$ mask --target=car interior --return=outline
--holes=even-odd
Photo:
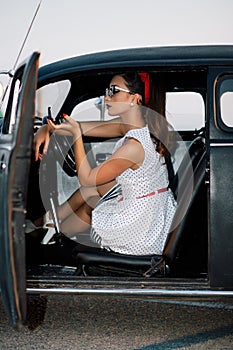
[[[28,277],[46,274],[74,275],[82,277],[91,276],[100,276],[158,278],[207,278],[207,248],[208,244],[207,209],[207,191],[206,182],[208,162],[206,157],[205,136],[205,101],[207,73],[205,69],[189,69],[184,67],[170,70],[161,68],[150,69],[151,80],[158,95],[165,94],[166,98],[165,112],[172,125],[171,131],[174,142],[174,147],[171,155],[172,173],[169,185],[177,200],[177,209],[161,256],[132,256],[109,252],[89,244],[89,232],[84,232],[79,236],[78,241],[84,248],[80,250],[77,240],[68,238],[59,229],[49,244],[40,244],[46,234],[46,229],[39,229],[25,235],[26,239],[26,260]],[[53,102],[49,100],[51,94],[46,93],[43,107],[38,107],[36,119],[37,123],[43,122],[43,117],[51,105],[53,117],[58,117],[64,112],[74,117],[79,116],[79,108],[87,101],[91,102],[100,120],[104,118],[101,107],[103,93],[111,78],[118,71],[110,71],[77,73],[67,77],[62,76],[56,81],[45,82],[38,87],[38,91],[46,90],[50,86],[58,91]],[[71,138],[56,135],[51,137],[50,145],[48,153],[43,159],[40,169],[41,173],[41,181],[46,187],[47,194],[46,205],[51,211],[56,222],[56,206],[69,196],[66,192],[61,200],[61,192],[73,182],[79,187],[76,172]],[[89,162],[93,167],[105,159],[111,152],[116,139],[84,138],[85,147]],[[173,119],[176,112],[171,111],[168,100],[172,100],[171,107],[176,99],[181,101],[182,110],[178,118],[179,126],[173,124]],[[195,121],[196,106],[195,99],[190,104],[190,95],[201,100],[199,109],[201,122],[187,127],[186,123],[188,118]],[[67,87],[66,92],[57,86],[64,81]],[[92,111],[84,108],[83,119]],[[38,105],[41,100],[37,97]]]

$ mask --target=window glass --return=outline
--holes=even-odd
[[[100,97],[93,98],[82,102],[77,105],[76,105],[71,114],[71,117],[76,120],[81,121],[91,121],[104,120],[108,120],[112,118],[108,114],[107,110],[105,109],[104,96],[100,96]]]
[[[221,118],[224,124],[228,127],[233,127],[233,79],[226,79],[221,83],[220,90],[220,108]]]
[[[70,88],[71,85],[69,80],[65,80],[49,84],[44,86],[37,90],[36,95],[36,117],[41,118],[48,115],[48,108],[51,107],[51,110],[52,116],[56,116],[61,108],[69,92]]]
[[[166,117],[169,123],[172,125],[175,130],[193,130],[202,128],[205,124],[205,109],[204,102],[202,97],[199,93],[191,92],[170,92],[166,94]]]
[[[10,121],[9,132],[10,134],[12,131],[13,125],[15,124],[16,120],[16,113],[17,105],[19,97],[20,87],[20,81],[18,80],[16,80],[14,88],[13,101],[12,105]]]
[[[191,141],[187,140],[183,141],[182,136],[181,138],[182,131],[193,131],[198,130],[204,127],[205,123],[205,107],[204,102],[202,97],[199,93],[193,92],[170,92],[166,94],[166,117],[169,123],[171,124],[175,131],[181,132],[180,137],[177,141],[175,153],[172,156],[174,171],[176,172],[182,160],[186,153]]]

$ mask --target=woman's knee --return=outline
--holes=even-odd
[[[89,201],[87,200],[93,197],[99,197],[99,193],[96,187],[85,187],[81,186],[78,191],[79,191],[85,202]]]
[[[87,230],[90,226],[91,222],[91,216],[92,208],[88,205],[85,203],[76,211],[75,211],[61,223],[61,229],[63,233],[69,237],[71,237],[81,232],[83,232]]]
[[[112,187],[116,185],[116,181],[114,181],[116,180],[112,181],[106,184],[97,186],[96,191],[97,189],[97,191],[100,196],[101,197],[107,193]]]

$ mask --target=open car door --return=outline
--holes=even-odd
[[[34,52],[29,58],[22,63],[16,71],[12,81],[7,108],[3,122],[0,138],[0,188],[1,192],[0,199],[0,279],[1,297],[7,313],[13,326],[16,326],[26,320],[26,284],[25,251],[24,225],[25,221],[27,191],[29,170],[30,166],[33,135],[33,124],[35,112],[35,95],[37,80],[39,53]]]

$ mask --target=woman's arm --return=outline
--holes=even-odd
[[[95,137],[117,137],[123,135],[123,130],[121,129],[120,118],[115,118],[106,122],[101,121],[79,122],[81,129],[82,134],[86,136]],[[50,139],[50,135],[52,130],[50,124],[42,125],[37,132],[34,137],[35,160],[42,159],[41,147],[43,144],[43,154],[46,154],[48,149]],[[71,136],[72,134],[71,132],[67,131],[61,129],[56,131],[58,133],[64,135]]]
[[[87,159],[81,135],[80,125],[72,119],[66,115],[65,122],[59,125],[55,125],[50,121],[48,121],[51,126],[56,131],[63,130],[72,132],[74,139],[74,149],[76,166],[78,175],[79,181],[83,186],[95,186],[102,185],[114,180],[118,176],[123,172],[129,168],[134,169],[138,168],[142,163],[144,159],[144,151],[142,146],[139,142],[134,139],[129,139],[125,142],[123,146],[118,149],[110,158],[97,167],[92,169],[89,164]]]
[[[108,121],[95,121],[79,122],[81,129],[82,133],[84,136],[97,137],[116,137],[121,136],[123,135],[123,131],[121,127],[121,122],[120,118],[115,118]]]

